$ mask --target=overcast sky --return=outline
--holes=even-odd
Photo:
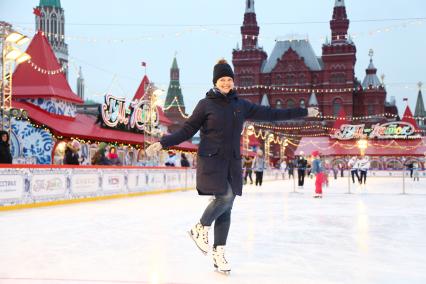
[[[197,102],[211,86],[212,66],[221,56],[232,61],[232,50],[241,40],[240,28],[245,10],[245,0],[186,0],[174,1],[158,0],[154,1],[136,0],[107,1],[93,0],[62,0],[61,4],[65,12],[65,27],[70,58],[69,84],[75,90],[78,65],[82,67],[86,85],[86,98],[101,102],[105,92],[109,91],[116,95],[132,98],[144,73],[140,63],[147,62],[147,73],[150,79],[167,91],[169,72],[175,52],[180,70],[180,80],[187,110],[190,114]],[[357,49],[356,75],[362,82],[368,63],[368,52],[371,47],[374,51],[373,59],[379,76],[384,73],[388,99],[395,95],[400,113],[404,110],[403,98],[407,97],[413,112],[418,91],[417,82],[422,81],[426,83],[426,0],[346,0],[346,9],[350,21],[349,33],[355,35],[354,41]],[[325,37],[330,37],[329,21],[332,15],[335,0],[308,0],[290,1],[264,0],[255,2],[255,8],[260,29],[259,45],[270,55],[277,37],[286,39],[308,37],[317,56],[321,56],[321,47]],[[34,16],[31,9],[39,4],[39,0],[0,0],[0,19],[11,23],[29,36],[34,35]]]

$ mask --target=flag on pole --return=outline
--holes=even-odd
[[[404,102],[408,102],[408,98],[403,98],[403,100]]]
[[[141,62],[141,66],[143,67],[146,67],[146,62]]]

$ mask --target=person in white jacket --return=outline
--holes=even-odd
[[[367,171],[369,170],[370,166],[370,160],[368,156],[364,156],[359,162],[360,178],[359,177],[360,184],[364,183],[364,184],[366,183]]]
[[[359,166],[359,161],[357,157],[355,156],[353,157],[352,157],[348,163],[348,167],[350,170],[352,178],[353,183],[355,183],[355,175],[360,183],[360,178],[358,174]]]

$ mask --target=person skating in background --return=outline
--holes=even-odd
[[[76,140],[72,140],[74,141],[71,141],[66,144],[65,153],[63,161],[64,166],[65,165],[79,165],[80,163],[79,159],[79,155],[78,153],[81,147],[80,143]]]
[[[304,181],[306,173],[307,161],[304,156],[304,152],[300,152],[299,158],[297,160],[297,165],[298,181],[298,185],[299,187],[303,187],[304,185]]]
[[[263,151],[259,149],[257,152],[255,157],[253,161],[253,170],[255,173],[255,186],[262,186],[263,176],[263,172],[266,168],[266,164],[264,154],[263,156]]]
[[[338,173],[339,169],[338,171],[338,167],[337,165],[333,165],[332,167],[333,175],[335,180],[337,179]]]
[[[284,180],[285,178],[285,174],[287,170],[287,164],[285,160],[286,159],[282,159],[282,163],[281,161],[279,168],[282,175],[282,179]]]
[[[420,168],[418,163],[416,162],[414,162],[413,165],[413,180],[416,181],[416,180],[419,181],[419,172]]]
[[[244,184],[247,184],[247,176],[250,180],[250,184],[253,184],[252,173],[253,162],[253,158],[250,156],[245,156],[244,159],[243,163],[244,173]]]
[[[1,136],[0,145],[0,164],[12,164],[12,158],[9,141],[9,133],[6,131],[0,131],[0,138]]]
[[[367,173],[370,167],[370,160],[368,156],[365,156],[361,159],[360,159],[358,163],[359,163],[360,176],[359,181],[361,185],[363,183],[366,184],[366,181]]]
[[[338,165],[340,172],[340,176],[343,177],[344,177],[344,171],[345,167],[343,163],[339,163],[339,167]]]
[[[231,212],[235,197],[242,194],[242,166],[240,150],[240,139],[245,119],[268,121],[272,121],[292,119],[305,116],[317,116],[319,113],[317,108],[272,109],[271,107],[261,106],[239,98],[234,89],[234,74],[230,65],[225,60],[221,60],[213,67],[213,83],[214,87],[207,92],[206,97],[199,101],[192,114],[186,121],[181,129],[170,135],[163,136],[160,141],[151,145],[146,151],[148,155],[152,155],[164,148],[179,144],[191,138],[200,130],[200,143],[198,149],[196,183],[197,192],[201,195],[214,195],[215,197],[208,205],[198,223],[190,230],[189,234],[201,251],[206,255],[211,246],[208,239],[208,231],[214,221],[213,264],[220,272],[229,272],[231,268],[229,263],[225,258],[225,247],[231,223]]]
[[[190,167],[190,164],[185,154],[183,152],[181,155],[181,161],[180,159],[181,167]]]
[[[289,159],[287,163],[287,167],[288,171],[289,179],[292,177],[294,180],[294,169],[295,165],[293,160],[291,159]]]
[[[410,173],[410,178],[414,177],[413,176],[413,172],[414,162],[410,161],[409,163],[403,164],[406,166]]]
[[[322,185],[325,181],[324,170],[320,157],[320,155],[319,151],[313,151],[311,155],[312,155],[312,164],[311,173],[316,176],[315,177],[315,193],[314,198],[322,198]]]
[[[352,157],[348,163],[348,167],[350,170],[353,183],[355,183],[355,176],[357,177],[357,181],[360,182],[360,178],[358,173],[359,167],[359,161],[357,157]]]

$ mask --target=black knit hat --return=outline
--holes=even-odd
[[[216,84],[217,80],[223,77],[231,77],[233,80],[234,78],[234,73],[231,66],[228,64],[226,60],[222,59],[218,61],[218,63],[214,66],[213,73],[213,84]]]

